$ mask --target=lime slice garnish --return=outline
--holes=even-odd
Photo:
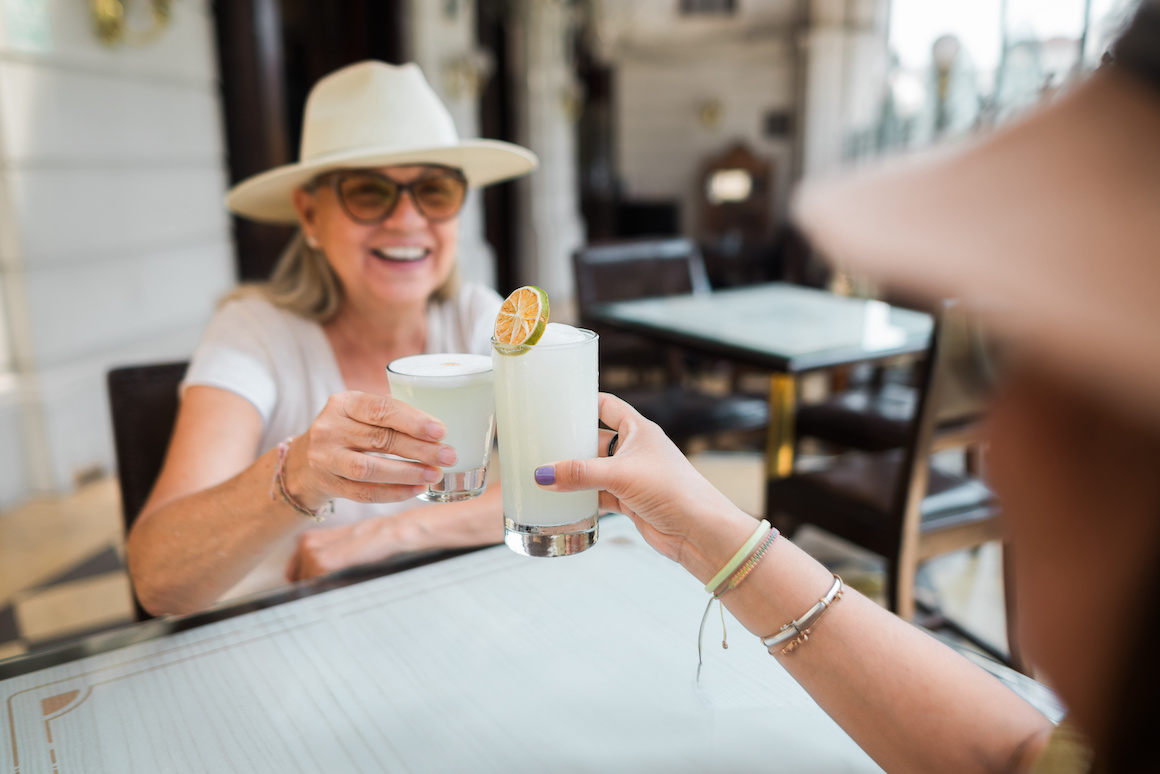
[[[541,338],[546,327],[549,313],[548,297],[545,291],[535,286],[523,286],[512,292],[505,300],[496,319],[494,329],[495,348],[503,355],[516,355],[524,353]]]

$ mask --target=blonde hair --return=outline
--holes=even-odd
[[[234,299],[256,295],[264,298],[274,305],[308,319],[324,324],[333,319],[341,307],[344,297],[344,293],[341,282],[321,250],[309,247],[300,228],[283,251],[277,262],[269,280],[240,286],[229,293],[222,300],[222,304]],[[429,301],[441,302],[452,298],[458,291],[460,279],[457,262],[443,284],[432,293]]]

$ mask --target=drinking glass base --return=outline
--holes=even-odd
[[[421,500],[440,503],[455,502],[471,499],[482,494],[486,487],[487,466],[463,472],[445,472],[443,480],[429,486],[427,490],[416,497]]]
[[[505,530],[505,544],[515,552],[529,557],[547,557],[564,556],[579,553],[594,545],[598,537],[598,521],[596,515],[570,524],[545,526],[518,524],[506,516],[504,520]]]

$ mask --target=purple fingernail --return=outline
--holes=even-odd
[[[555,484],[556,478],[555,471],[553,466],[543,466],[535,469],[534,477],[537,484],[542,485],[551,485]]]

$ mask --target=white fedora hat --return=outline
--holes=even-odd
[[[533,152],[512,143],[483,139],[460,140],[450,114],[415,64],[396,66],[376,61],[366,61],[345,67],[321,79],[312,89],[305,105],[299,161],[263,172],[237,184],[225,197],[228,209],[253,220],[276,223],[296,223],[291,191],[330,169],[412,164],[438,164],[462,169],[470,186],[482,186],[531,173],[539,163]]]
[[[838,180],[804,185],[795,202],[795,217],[815,246],[838,264],[870,275],[892,287],[931,297],[960,297],[993,331],[1019,345],[1023,353],[1072,383],[1086,385],[1107,401],[1160,424],[1160,89],[1113,65],[1024,120],[979,141]]]

